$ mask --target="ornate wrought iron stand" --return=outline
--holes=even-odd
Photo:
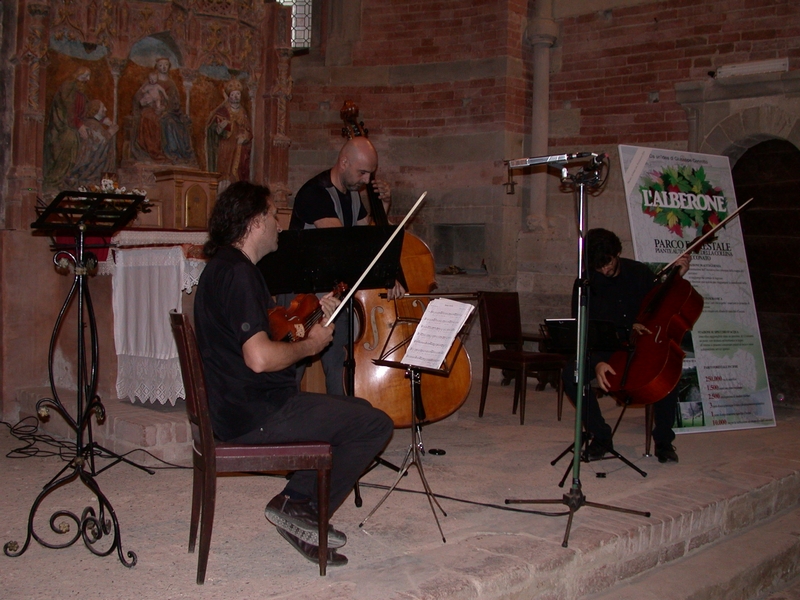
[[[94,479],[98,474],[122,461],[150,473],[154,472],[104,448],[92,439],[91,418],[93,414],[99,424],[105,419],[105,408],[96,392],[97,384],[98,346],[97,327],[86,278],[97,266],[97,257],[91,252],[85,252],[86,233],[108,234],[128,223],[140,208],[145,196],[134,194],[114,194],[79,192],[62,192],[39,216],[31,228],[53,232],[68,232],[75,237],[74,249],[57,248],[53,260],[58,270],[67,271],[72,266],[74,280],[56,321],[51,338],[48,359],[49,378],[53,397],[41,399],[36,405],[39,418],[43,420],[49,417],[51,408],[60,414],[75,433],[75,456],[44,486],[30,509],[26,538],[22,546],[16,541],[7,542],[3,549],[6,556],[17,557],[26,551],[32,538],[45,547],[57,549],[69,547],[80,538],[91,552],[99,556],[106,556],[116,550],[123,565],[130,568],[137,563],[136,553],[127,551],[127,561],[122,550],[119,524],[112,506]],[[56,341],[67,312],[73,301],[77,301],[77,392],[75,417],[71,415],[57,393],[53,365]],[[48,519],[50,530],[63,538],[55,543],[48,542],[35,531],[34,518],[42,502],[54,491],[78,479],[92,492],[98,506],[85,506],[80,516],[68,510],[56,510]],[[115,459],[99,471],[95,468],[94,455]],[[89,356],[85,334],[88,320]]]

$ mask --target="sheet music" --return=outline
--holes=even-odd
[[[445,298],[437,298],[430,302],[418,325],[402,361],[405,365],[434,369],[440,369],[456,337],[474,309],[472,305]]]

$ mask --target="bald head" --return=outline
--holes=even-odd
[[[331,176],[333,184],[342,191],[358,191],[369,182],[371,174],[377,170],[378,164],[377,152],[371,142],[366,137],[356,137],[347,141],[339,153],[336,165],[331,170]]]

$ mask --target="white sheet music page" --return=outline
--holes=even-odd
[[[418,325],[402,361],[405,365],[434,369],[440,369],[456,337],[474,309],[472,305],[444,298],[437,298],[430,302]]]

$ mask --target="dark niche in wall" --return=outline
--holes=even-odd
[[[485,224],[441,224],[434,226],[434,242],[432,250],[436,264],[437,273],[449,270],[454,274],[462,274],[485,275],[486,271],[484,266],[485,250]]]

